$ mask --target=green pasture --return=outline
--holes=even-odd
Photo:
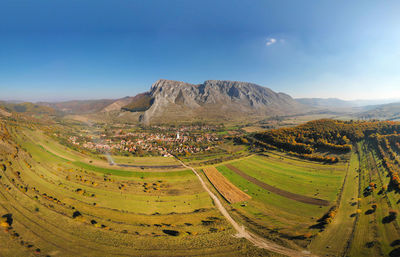
[[[236,162],[232,162],[231,164],[251,176],[265,183],[278,188],[294,193],[326,200],[333,201],[336,199],[339,190],[344,178],[345,172],[343,166],[316,164],[308,166],[300,166],[295,162],[290,159],[280,159],[273,156],[255,156]]]

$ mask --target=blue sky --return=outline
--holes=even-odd
[[[334,97],[352,99],[400,98],[400,1],[297,1],[197,1],[181,0],[155,1],[103,0],[36,1],[0,0],[0,99],[27,100],[53,100],[114,98],[132,95],[148,90],[157,79],[162,78],[197,83],[210,79],[233,80],[253,82],[296,97]]]

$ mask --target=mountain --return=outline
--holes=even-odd
[[[39,105],[48,106],[64,113],[69,114],[83,114],[94,113],[102,111],[102,110],[116,101],[117,100],[111,99],[102,99],[98,100],[77,100],[61,102],[57,102],[51,103],[44,102],[36,103]]]
[[[381,105],[373,106],[368,106],[364,109],[368,109],[365,111],[361,112],[357,114],[357,117],[361,119],[369,119],[390,120],[400,120],[400,102],[396,103],[394,103]]]
[[[45,106],[28,102],[16,103],[2,101],[1,103],[0,101],[0,106],[2,106],[2,114],[5,116],[10,116],[12,112],[19,113],[21,113],[31,115],[44,115],[55,116],[59,114],[60,113],[56,110],[48,106]]]
[[[142,93],[135,96],[136,97],[130,98],[132,99],[129,104],[127,104],[121,108],[121,109],[125,111],[138,112],[144,111],[148,110],[151,106],[153,102],[153,98],[148,91],[147,93]]]
[[[358,107],[366,107],[371,106],[384,105],[393,103],[400,102],[400,99],[398,98],[391,98],[389,99],[372,99],[362,100],[364,99],[358,100],[352,100],[348,102],[350,102],[354,105]]]
[[[130,103],[135,100],[135,97],[123,97],[125,98],[118,99],[113,101],[113,102],[102,109],[102,112],[106,112],[117,111],[121,110],[122,108]]]
[[[348,108],[361,107],[365,107],[375,105],[380,105],[392,103],[400,101],[399,99],[381,99],[359,100],[344,100],[336,98],[296,98],[295,100],[300,103],[311,107],[318,108],[341,109]]]
[[[311,107],[322,108],[349,108],[354,107],[357,105],[349,101],[347,101],[336,98],[296,98],[295,100],[300,103]]]
[[[281,93],[277,93],[268,88],[251,83],[232,81],[208,80],[201,84],[191,84],[183,82],[161,79],[154,83],[148,92],[136,97],[130,104],[122,108],[123,110],[140,111],[144,111],[140,119],[144,123],[170,122],[177,121],[211,120],[220,121],[247,119],[251,117],[259,117],[294,114],[304,112],[307,108],[303,105],[297,102],[287,94]]]

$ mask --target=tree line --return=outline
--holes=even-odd
[[[344,121],[328,119],[322,119],[308,122],[295,127],[274,129],[248,135],[246,138],[238,140],[246,144],[245,140],[250,144],[267,149],[276,149],[285,151],[303,158],[315,161],[333,163],[339,161],[338,155],[352,152],[353,144],[367,138],[372,135],[381,134],[387,135],[390,134],[397,134],[397,131],[400,131],[400,123],[391,121]],[[328,156],[332,154],[336,156]]]

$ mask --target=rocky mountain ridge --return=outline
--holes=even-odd
[[[212,80],[208,80],[201,84],[193,84],[177,81],[161,79],[155,82],[152,86],[149,93],[152,99],[152,105],[144,113],[141,120],[145,123],[179,120],[208,119],[221,119],[226,120],[237,119],[241,116],[262,116],[285,115],[299,113],[303,106],[288,95],[283,93],[277,93],[268,88],[251,83],[234,81]]]

